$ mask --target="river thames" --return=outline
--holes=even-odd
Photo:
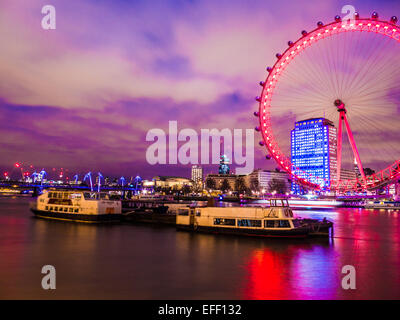
[[[110,225],[92,225],[36,219],[29,210],[30,197],[1,197],[0,202],[0,299],[400,299],[400,211],[353,209],[339,209],[332,211],[295,211],[295,216],[318,218],[326,217],[335,224],[335,237],[330,240],[277,240],[179,232],[173,227],[158,227],[147,225],[118,224]],[[42,277],[41,270],[44,265],[53,265],[56,269],[56,290],[43,290],[41,286]],[[345,290],[341,288],[342,270],[343,265],[353,265],[356,270],[356,290]]]

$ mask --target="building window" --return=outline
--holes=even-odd
[[[45,210],[48,210],[48,206],[47,207],[46,205]]]
[[[214,225],[220,225],[235,226],[236,224],[236,220],[234,219],[227,219],[219,218],[215,218],[214,221]]]
[[[238,220],[238,226],[243,227],[262,227],[261,220],[256,220],[240,219],[242,220]]]

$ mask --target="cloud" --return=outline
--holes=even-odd
[[[218,1],[92,1],[52,1],[57,11],[57,31],[45,31],[40,28],[41,7],[48,2],[40,0],[28,1],[17,0],[0,3],[0,34],[3,52],[0,56],[0,89],[2,122],[0,147],[8,152],[1,152],[1,165],[5,166],[24,158],[44,166],[62,165],[71,167],[104,168],[115,174],[121,170],[141,170],[146,173],[176,170],[188,174],[187,168],[149,167],[145,161],[145,133],[152,128],[168,128],[168,120],[177,120],[180,128],[232,128],[253,128],[258,122],[251,114],[258,107],[252,98],[261,91],[257,83],[266,77],[265,67],[276,62],[275,53],[284,51],[287,41],[298,38],[301,30],[314,28],[318,20],[329,21],[341,10],[342,3],[335,1],[258,1],[254,0]],[[365,15],[376,8],[388,17],[393,14],[379,1],[354,1],[355,8]],[[274,168],[275,164],[271,161],[266,164],[263,157],[266,152],[262,149],[256,153],[256,167]],[[391,3],[391,10],[400,9],[399,4]]]

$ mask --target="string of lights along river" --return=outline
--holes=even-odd
[[[400,293],[400,247],[400,236],[399,211],[355,209],[336,209],[332,211],[294,211],[297,216],[317,218],[327,217],[335,223],[335,237],[330,240],[317,241],[313,240],[286,241],[207,234],[196,234],[176,231],[174,227],[155,227],[148,225],[119,224],[111,225],[93,225],[35,219],[29,211],[29,197],[0,198],[0,299],[64,299],[92,299],[96,298],[121,299],[400,299]],[[57,282],[56,290],[43,290],[41,286],[41,268],[45,265],[52,265],[56,268]],[[343,290],[341,284],[343,276],[341,272],[344,265],[353,265],[356,271],[356,290]]]

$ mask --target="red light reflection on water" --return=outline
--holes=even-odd
[[[287,299],[332,299],[336,298],[336,292],[340,282],[337,266],[336,265],[337,261],[336,256],[332,251],[331,247],[301,244],[287,246],[278,250],[272,249],[255,250],[246,267],[248,274],[243,293],[244,299],[266,300]]]

